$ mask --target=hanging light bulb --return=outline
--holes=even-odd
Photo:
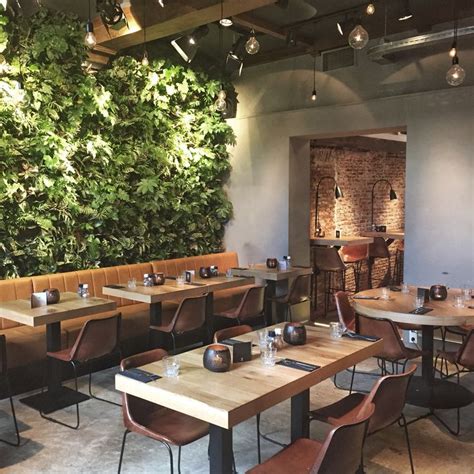
[[[369,3],[366,8],[366,14],[369,15],[373,15],[375,12],[375,7],[374,3]]]
[[[357,24],[354,28],[350,33],[348,38],[348,42],[351,47],[355,49],[363,49],[368,43],[369,39],[369,35],[367,31],[363,27],[361,24]]]
[[[313,89],[311,99],[312,101],[316,101],[317,99],[317,93],[316,89]]]
[[[313,88],[312,92],[311,99],[313,102],[317,100],[316,81],[316,55],[317,54],[313,53]]]
[[[86,34],[84,38],[84,44],[90,49],[92,49],[96,46],[97,42],[93,29],[93,23],[89,20],[86,25]]]
[[[452,46],[449,52],[449,56],[452,58],[456,57],[457,55],[457,51],[456,42],[455,40],[452,44]]]
[[[462,84],[465,78],[465,71],[459,64],[459,60],[457,56],[455,56],[452,61],[452,66],[448,70],[446,74],[446,80],[449,85],[454,86],[458,86]]]
[[[245,48],[248,54],[251,55],[257,54],[260,48],[260,44],[256,38],[255,33],[255,32],[252,28],[250,35],[250,36],[245,45]]]
[[[147,52],[145,49],[143,56],[143,57],[141,62],[142,66],[146,67],[149,66],[149,61]]]
[[[221,112],[225,112],[227,108],[226,97],[226,91],[224,90],[222,85],[221,84],[221,88],[217,95],[217,98],[215,102],[215,107],[217,111]]]

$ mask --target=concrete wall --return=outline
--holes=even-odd
[[[308,58],[300,58],[244,70],[244,76],[236,85],[240,100],[238,117],[230,122],[237,136],[237,145],[232,151],[233,172],[227,189],[234,206],[234,218],[226,230],[226,248],[239,252],[242,264],[259,260],[271,255],[282,256],[290,251],[302,265],[309,263],[309,224],[309,190],[309,158],[303,158],[306,139],[319,137],[369,133],[373,131],[407,127],[406,250],[405,280],[418,284],[442,281],[456,286],[474,278],[474,238],[473,234],[474,182],[474,86],[474,51],[470,50],[462,54],[468,78],[467,86],[449,89],[444,81],[447,59],[445,54],[394,65],[381,66],[360,58],[359,66],[318,76],[320,97],[316,105],[308,104],[306,98],[311,89]],[[445,270],[450,275],[441,275]]]

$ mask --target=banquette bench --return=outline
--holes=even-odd
[[[141,263],[39,276],[0,280],[0,301],[30,298],[31,293],[41,291],[47,288],[56,288],[63,292],[67,291],[76,292],[79,283],[88,283],[90,295],[112,299],[117,302],[117,309],[122,315],[121,335],[123,351],[126,355],[145,350],[148,338],[149,316],[149,308],[147,304],[109,297],[102,294],[102,286],[109,284],[126,283],[131,277],[141,281],[144,273],[162,272],[166,275],[176,275],[186,270],[198,271],[201,266],[217,265],[220,272],[224,272],[229,268],[238,266],[238,256],[234,251],[199,256]],[[17,392],[15,372],[23,372],[23,378],[28,368],[36,374],[40,373],[39,367],[44,363],[46,356],[46,342],[45,325],[35,328],[22,325],[5,318],[0,313],[0,334],[6,335],[7,345],[7,358],[12,377],[14,388]],[[236,306],[248,286],[218,291],[214,295],[214,308],[216,312],[221,312]],[[72,346],[84,322],[91,316],[64,321],[61,326],[63,348]],[[180,301],[172,301],[163,303],[163,322],[171,319]],[[92,317],[99,318],[112,313],[102,313]]]

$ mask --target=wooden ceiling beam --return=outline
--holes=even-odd
[[[144,17],[146,22],[146,35],[147,41],[168,37],[200,26],[218,21],[221,17],[221,2],[214,0],[190,0],[185,2],[170,3],[166,8],[162,8],[157,4],[152,3],[153,7],[148,6],[145,13],[137,6],[123,7],[128,26],[117,31],[111,28],[106,28],[99,16],[94,18],[94,30],[98,44],[118,51],[142,43],[144,38],[143,25]],[[231,17],[266,6],[274,4],[276,0],[224,0],[223,9],[225,17]]]

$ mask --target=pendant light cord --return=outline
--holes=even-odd
[[[146,0],[143,0],[143,41],[144,51],[146,48]]]
[[[453,3],[453,26],[454,42],[457,43],[458,29],[458,23],[457,8],[457,4],[456,0],[454,0]]]
[[[313,90],[316,90],[316,54],[317,53],[313,52]]]

